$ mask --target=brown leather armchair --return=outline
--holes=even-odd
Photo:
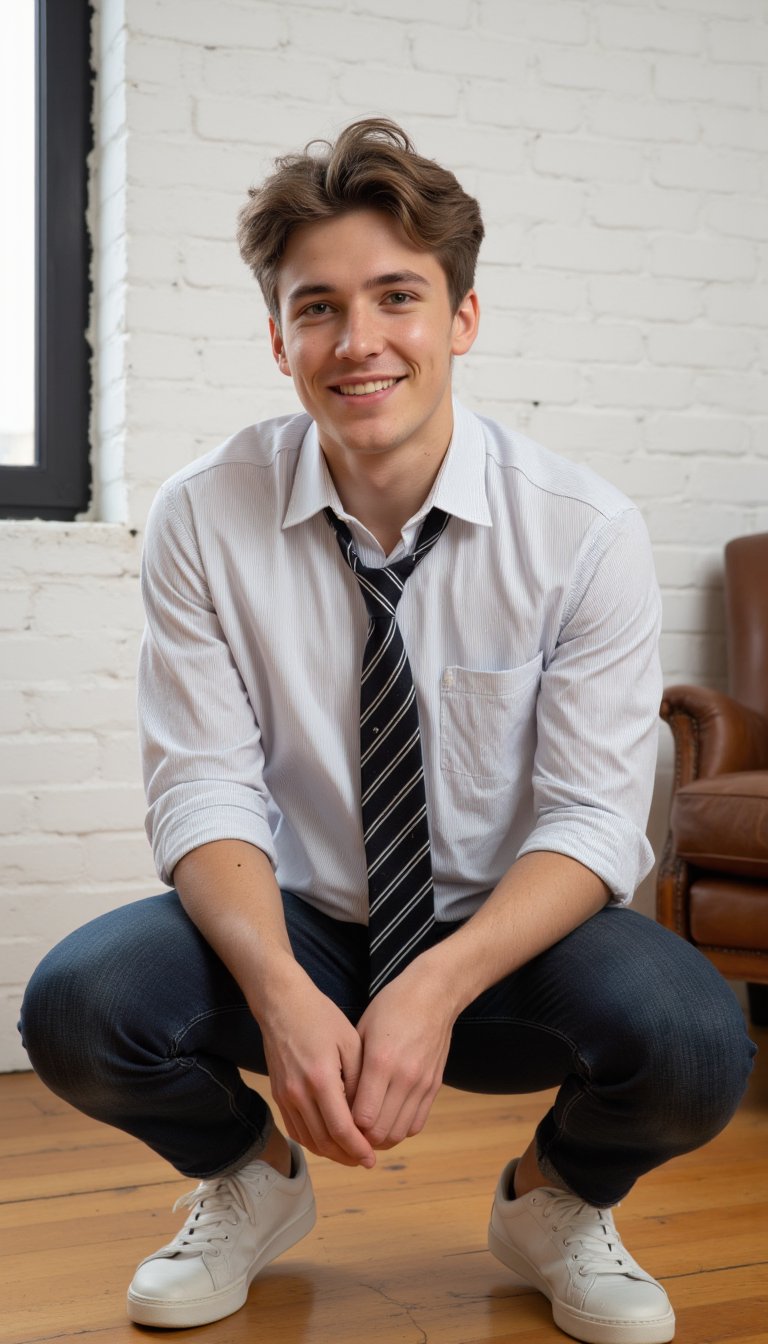
[[[664,694],[660,713],[672,729],[675,748],[675,770],[669,834],[660,867],[657,890],[658,921],[698,946],[725,976],[748,981],[750,1012],[754,1022],[768,1026],[768,533],[733,540],[725,548],[725,596],[729,694],[686,685],[670,687]]]

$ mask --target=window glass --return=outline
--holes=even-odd
[[[0,0],[0,180],[3,204],[0,210],[0,465],[30,466],[35,464],[34,404],[35,396],[35,0]]]

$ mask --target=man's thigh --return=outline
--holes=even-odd
[[[705,958],[688,943],[650,919],[626,908],[607,907],[552,947],[484,993],[457,1019],[445,1075],[447,1084],[473,1091],[510,1094],[556,1087],[569,1075],[579,1074],[585,1081],[619,1079],[642,1060],[648,1072],[655,1070],[659,1086],[672,1071],[683,1074],[693,1058],[698,1023],[706,1022],[710,1049],[721,1036],[724,1048],[742,1027],[732,991]]]
[[[113,1056],[126,1051],[165,1059],[184,1052],[206,1054],[260,1073],[265,1070],[260,1030],[249,1009],[243,991],[186,914],[174,890],[108,912],[73,932],[50,952],[32,976],[22,1012],[24,1038],[32,1044],[40,1073],[53,1067],[54,1058],[73,1054]],[[355,1021],[365,1006],[368,964],[367,929],[330,919],[290,893],[283,893],[286,923],[294,954],[311,979]],[[90,1024],[88,1034],[73,1029],[84,1019]]]

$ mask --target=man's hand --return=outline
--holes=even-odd
[[[422,1130],[443,1077],[453,1026],[460,1013],[482,992],[547,949],[604,906],[610,893],[602,879],[577,861],[559,853],[544,851],[523,855],[510,868],[477,912],[436,946],[421,954],[377,994],[356,1026],[363,1046],[363,1065],[352,1107],[353,1122],[375,1149],[389,1148]]]
[[[373,1167],[376,1160],[372,1145],[356,1123],[350,1108],[355,1097],[363,1061],[363,1044],[358,1033],[339,1009],[304,976],[306,983],[284,1000],[278,1015],[271,1013],[260,1021],[271,1088],[289,1136],[310,1151],[345,1165]]]
[[[456,1013],[445,990],[421,972],[418,958],[377,994],[356,1026],[362,1046],[362,1069],[352,1106],[352,1118],[359,1131],[365,1135],[374,1149],[389,1149],[407,1137],[419,1133],[426,1123],[432,1104],[441,1084]]]

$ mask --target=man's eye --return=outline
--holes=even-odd
[[[304,311],[305,315],[316,316],[323,316],[329,309],[329,305],[325,302],[319,301],[308,306]]]
[[[394,305],[398,306],[409,302],[412,296],[404,292],[396,291],[388,294],[388,301]]]

